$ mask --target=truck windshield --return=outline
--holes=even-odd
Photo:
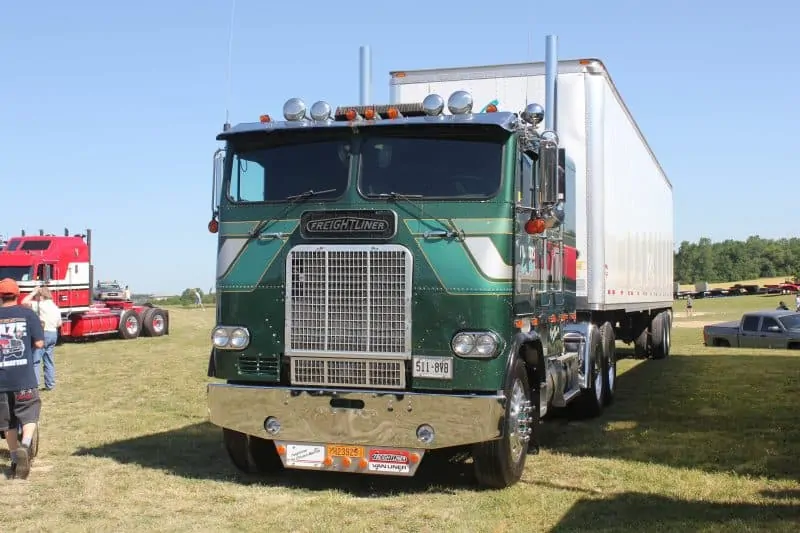
[[[787,330],[796,329],[800,329],[800,314],[790,315],[784,316],[779,318],[779,320]]]
[[[264,202],[284,202],[289,197],[311,191],[331,191],[320,194],[315,194],[314,198],[335,198],[342,195],[348,185],[350,140],[346,138],[341,140],[313,140],[275,146],[245,147],[239,150],[234,149],[234,153],[228,189],[228,195],[231,201],[237,203]]]
[[[365,138],[360,149],[361,157],[360,192],[369,197],[388,193],[435,198],[485,198],[495,195],[500,187],[502,172],[503,144],[501,140],[490,139],[485,133],[476,137],[468,136],[463,128],[461,131],[442,132],[413,136],[399,132],[394,134],[371,135]]]
[[[30,281],[33,277],[33,269],[29,266],[0,266],[0,279],[9,278],[13,279],[16,281]]]

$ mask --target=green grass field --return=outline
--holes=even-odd
[[[173,309],[172,335],[161,339],[113,340],[57,347],[57,390],[44,394],[40,454],[27,481],[0,479],[0,519],[4,531],[213,531],[371,532],[692,531],[797,531],[800,515],[800,357],[792,352],[704,348],[699,327],[704,322],[736,319],[743,309],[776,307],[778,296],[696,300],[696,317],[684,318],[683,302],[677,302],[672,357],[663,361],[621,360],[617,401],[600,419],[580,422],[557,418],[541,425],[543,452],[530,458],[522,483],[503,491],[479,491],[471,485],[469,465],[423,462],[418,479],[398,479],[289,471],[279,479],[262,480],[241,475],[230,465],[221,444],[220,431],[206,422],[205,389],[212,311]],[[0,466],[8,463],[6,448],[0,445]]]

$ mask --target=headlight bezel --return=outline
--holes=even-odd
[[[498,356],[501,350],[501,340],[499,335],[493,331],[489,330],[471,330],[467,331],[458,331],[451,337],[450,346],[452,353],[460,358],[469,359],[492,359]]]
[[[212,329],[211,336],[212,345],[215,349],[222,350],[241,351],[249,346],[251,339],[251,335],[247,326],[231,325],[217,325]],[[237,339],[240,344],[236,344]]]

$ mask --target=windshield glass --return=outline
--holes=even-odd
[[[778,319],[783,325],[787,329],[800,329],[800,314],[795,314],[793,315],[789,315],[781,317]]]
[[[234,151],[228,193],[230,200],[236,203],[286,201],[287,197],[304,193],[310,190],[319,191],[334,190],[314,196],[314,198],[335,198],[341,196],[347,187],[349,170],[349,139],[306,142],[268,147],[260,147]]]
[[[503,143],[498,140],[488,140],[485,133],[474,139],[462,129],[460,131],[422,137],[399,133],[379,136],[371,135],[365,138],[360,150],[362,157],[360,180],[360,191],[367,196],[391,193],[443,198],[490,197],[497,193],[500,186],[502,173]]]
[[[0,279],[9,278],[13,279],[16,281],[28,281],[32,280],[33,269],[29,266],[0,266]]]

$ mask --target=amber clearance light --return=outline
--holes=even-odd
[[[528,220],[525,224],[524,228],[527,234],[538,234],[544,232],[546,225],[545,220],[541,218],[534,218]]]

